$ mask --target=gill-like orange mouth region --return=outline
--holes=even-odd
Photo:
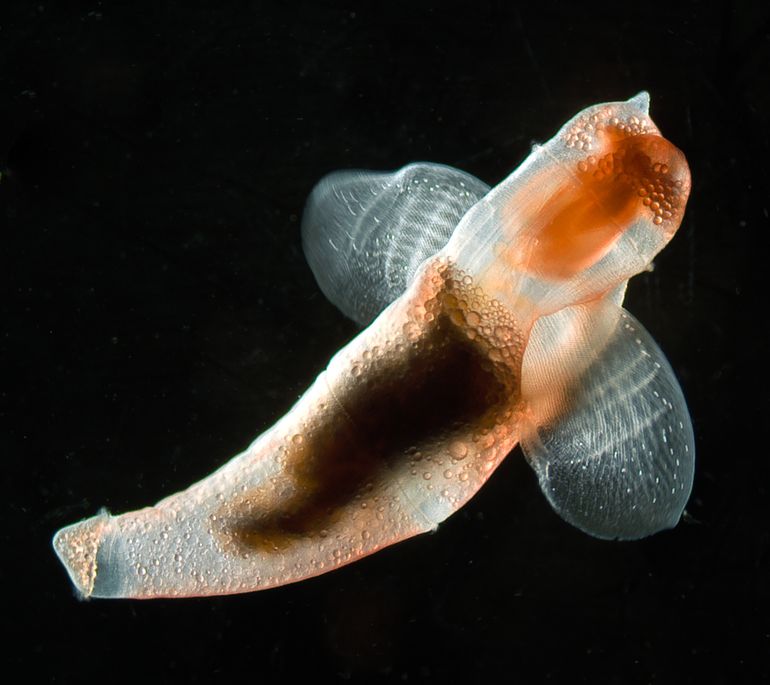
[[[690,188],[689,168],[682,152],[663,137],[655,133],[627,136],[617,129],[605,128],[600,136],[601,150],[582,159],[571,172],[572,182],[562,184],[558,191],[543,199],[544,210],[533,239],[535,244],[528,258],[527,269],[542,277],[557,279],[568,278],[597,262],[611,249],[617,239],[632,225],[645,218],[668,234],[673,234],[680,223]]]

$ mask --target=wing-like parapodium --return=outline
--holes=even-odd
[[[556,512],[570,523],[598,538],[637,539],[676,525],[691,492],[694,464],[694,443],[692,425],[682,392],[669,364],[652,338],[629,313],[606,300],[597,303],[572,307],[537,322],[525,357],[523,373],[523,394],[530,407],[530,425],[521,441],[524,452],[539,478],[541,488]]]
[[[445,245],[458,222],[469,208],[489,191],[489,186],[465,172],[440,164],[414,163],[390,173],[353,170],[334,172],[318,182],[309,198],[302,220],[302,239],[306,257],[322,291],[344,314],[363,325],[367,324],[389,304],[404,292],[421,263]]]

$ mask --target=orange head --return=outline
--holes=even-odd
[[[616,241],[628,228],[646,217],[670,238],[681,221],[690,186],[689,169],[683,153],[656,132],[625,136],[622,129],[608,127],[596,136],[597,150],[570,168],[571,178],[544,200],[543,221],[535,222],[537,233],[533,238],[534,245],[524,266],[526,270],[544,278],[557,279],[569,278],[597,262],[612,248]]]

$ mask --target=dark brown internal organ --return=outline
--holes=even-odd
[[[442,276],[442,286],[425,308],[427,316],[410,318],[403,328],[409,333],[380,351],[374,349],[365,373],[354,363],[349,367],[350,382],[338,384],[331,378],[329,402],[307,433],[291,437],[284,447],[285,466],[281,475],[272,485],[247,493],[232,516],[232,508],[222,520],[228,521],[227,537],[236,539],[243,550],[284,551],[297,541],[323,534],[335,525],[347,505],[377,489],[422,450],[450,450],[456,435],[469,435],[469,427],[484,432],[491,430],[517,400],[520,339],[511,336],[512,327],[483,322],[484,309],[474,302],[479,293],[465,292],[461,280]],[[282,487],[289,495],[281,497]],[[503,340],[490,340],[501,335]]]

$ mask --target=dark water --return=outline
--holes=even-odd
[[[59,2],[4,2],[0,14],[0,199],[4,226],[0,245],[2,453],[5,465],[2,543],[8,666],[56,683],[127,676],[203,682],[241,676],[257,682],[285,682],[294,677],[410,682],[497,681],[607,683],[760,682],[770,677],[768,464],[765,445],[766,243],[768,228],[768,15],[747,1],[591,5],[591,10],[545,0],[519,10],[504,2],[463,5],[390,3],[385,10],[337,3]],[[451,163],[495,184],[576,111],[595,102],[627,98],[643,88],[651,91],[653,119],[687,155],[694,176],[691,200],[679,234],[647,274],[634,278],[625,304],[659,341],[680,379],[694,419],[698,460],[693,496],[679,528],[637,543],[606,543],[588,537],[556,518],[519,451],[514,452],[472,502],[440,528],[329,575],[285,588],[229,598],[142,602],[77,601],[49,545],[54,530],[106,506],[115,513],[149,504],[205,475],[280,417],[356,328],[323,299],[301,254],[299,220],[305,198],[320,175],[339,167],[391,169],[419,159]]]

